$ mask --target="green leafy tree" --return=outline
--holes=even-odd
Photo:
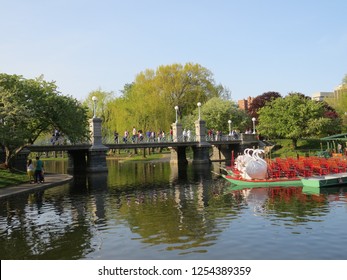
[[[113,130],[122,131],[131,129],[134,125],[137,129],[158,131],[161,130],[168,131],[171,125],[175,120],[175,106],[179,107],[178,113],[181,118],[189,115],[196,110],[198,101],[204,103],[208,100],[221,94],[227,98],[229,92],[220,85],[215,85],[212,74],[209,70],[197,64],[188,63],[184,65],[175,64],[164,66],[159,66],[156,70],[148,69],[138,74],[133,83],[125,85],[122,96],[111,101],[109,105],[111,115],[109,128]]]
[[[243,131],[246,128],[249,122],[249,117],[247,113],[243,110],[239,109],[236,103],[232,101],[223,99],[222,98],[214,97],[209,100],[201,106],[201,117],[206,123],[207,128],[221,131],[226,134],[229,133],[229,126],[228,121],[231,120],[231,129]],[[185,128],[194,129],[194,123],[198,118],[198,109],[195,109],[193,114],[183,119],[183,124]]]
[[[114,99],[114,93],[112,92],[108,92],[104,91],[100,88],[98,89],[93,91],[89,93],[86,99],[84,100],[83,105],[88,108],[88,117],[91,119],[94,113],[94,105],[95,107],[96,113],[95,111],[96,117],[97,117],[101,118],[103,122],[102,129],[102,133],[103,137],[108,137],[109,135],[112,131],[110,128],[110,124],[112,117],[112,111],[110,105]],[[96,101],[93,101],[93,97],[96,97]]]
[[[298,93],[293,93],[283,98],[278,98],[267,104],[258,111],[259,117],[259,122],[257,126],[258,131],[263,135],[273,138],[277,137],[282,138],[291,139],[295,149],[297,146],[297,140],[301,138],[315,136],[323,135],[329,127],[333,124],[333,120],[325,116],[325,112],[324,103],[320,102],[317,102]]]
[[[83,105],[89,109],[88,117],[89,115],[90,119],[93,115],[94,105],[94,101],[91,99],[95,96],[97,98],[96,105],[96,116],[102,118],[103,122],[107,122],[110,116],[109,109],[108,111],[108,106],[109,102],[113,100],[114,96],[114,92],[108,92],[104,91],[100,88],[98,89],[93,91],[89,93],[86,99],[84,100]]]
[[[6,155],[5,164],[10,167],[12,159],[25,147],[33,143],[41,135],[45,133],[50,133],[56,128],[58,129],[73,142],[84,140],[88,137],[88,133],[87,110],[77,100],[67,96],[60,95],[54,82],[48,82],[44,80],[42,76],[35,79],[25,79],[21,76],[17,75],[0,74],[0,146],[4,150]]]

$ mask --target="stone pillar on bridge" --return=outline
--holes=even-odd
[[[182,134],[183,136],[182,129],[182,124],[180,124],[176,122],[172,124],[173,136],[173,142],[179,142],[183,141],[182,136],[183,138]]]
[[[196,121],[195,122],[196,141],[199,143],[194,147],[193,148],[193,164],[208,164],[210,163],[209,152],[211,145],[211,144],[206,141],[206,122],[200,119]]]
[[[87,172],[107,172],[108,170],[106,160],[106,153],[108,148],[102,144],[102,120],[94,116],[90,121],[90,125],[91,141],[92,145],[89,149],[87,155]]]
[[[186,153],[186,148],[187,147],[183,146],[182,147],[170,148],[171,154],[170,164],[176,164],[179,166],[184,166],[187,164]],[[177,122],[176,122],[172,124],[173,136],[172,142],[183,142],[183,134],[182,125]]]

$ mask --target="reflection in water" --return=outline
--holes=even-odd
[[[346,191],[342,187],[332,193],[314,194],[303,192],[302,188],[265,188],[231,191],[226,181],[213,175],[210,169],[198,169],[191,165],[179,170],[166,162],[147,163],[143,162],[120,163],[116,161],[109,161],[109,172],[89,175],[83,174],[75,175],[73,183],[49,189],[44,192],[18,196],[14,199],[0,201],[0,235],[1,259],[201,259],[302,259],[347,258],[347,253],[336,249],[345,240],[346,220]],[[329,246],[322,242],[321,231],[339,237],[339,242],[334,243],[330,240]],[[53,171],[63,168],[56,163],[46,162],[46,170]]]

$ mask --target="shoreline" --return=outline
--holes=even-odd
[[[0,199],[8,198],[19,194],[29,193],[35,191],[44,190],[53,187],[71,182],[73,180],[73,176],[68,174],[60,174],[48,173],[46,174],[45,175],[45,182],[40,184],[32,184],[28,182],[17,185],[6,187],[0,189]]]

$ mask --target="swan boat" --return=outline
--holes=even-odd
[[[283,159],[278,158],[272,161],[263,159],[259,156],[265,151],[258,149],[245,149],[244,154],[237,157],[233,166],[225,169],[226,173],[221,176],[234,185],[245,187],[269,187],[273,186],[286,187],[298,187],[303,186],[316,188],[320,188],[347,184],[347,160],[335,159],[327,159],[315,157],[307,157],[300,159],[289,158]]]

